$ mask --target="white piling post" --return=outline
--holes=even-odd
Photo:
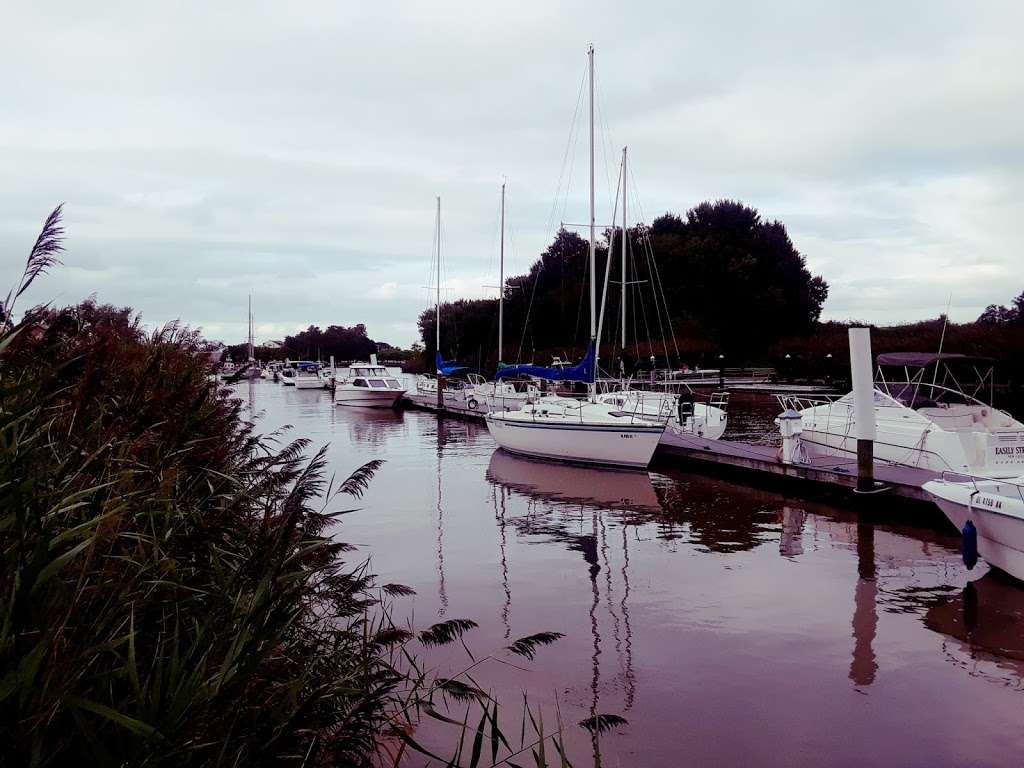
[[[776,418],[775,423],[779,426],[782,439],[782,452],[781,459],[784,464],[793,464],[797,461],[802,429],[802,415],[791,408],[788,408]]]
[[[874,399],[873,366],[869,328],[849,328],[849,337],[854,413],[854,431],[857,442],[857,457],[858,475],[857,490],[861,492],[871,491],[874,487],[873,468],[873,443],[876,437],[876,417]]]

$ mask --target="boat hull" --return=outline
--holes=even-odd
[[[362,389],[352,390],[338,388],[335,392],[335,404],[339,406],[373,408],[394,408],[399,398],[404,394],[406,390],[394,390],[378,391]]]
[[[563,424],[546,424],[528,421],[513,421],[488,415],[486,421],[490,433],[500,447],[512,453],[539,459],[562,461],[570,463],[604,465],[642,469],[648,466],[664,430],[664,425],[641,426],[637,425]]]
[[[924,489],[929,493],[946,516],[960,531],[970,519],[977,529],[978,553],[991,566],[1005,572],[1019,580],[1024,581],[1024,501],[982,490],[977,492],[972,484],[967,484],[932,481],[924,484]]]
[[[324,389],[324,383],[320,378],[307,377],[296,377],[293,381],[293,385],[298,389]]]

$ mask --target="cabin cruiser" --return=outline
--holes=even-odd
[[[341,369],[335,385],[335,401],[337,405],[392,408],[406,390],[398,378],[388,372],[386,367],[378,365],[374,358],[370,363],[352,363],[347,370]]]
[[[941,479],[926,482],[923,487],[953,524],[962,531],[970,521],[976,531],[977,553],[992,566],[1009,574],[1019,580],[1024,580],[1024,475],[1008,480],[958,477],[944,472]]]
[[[620,388],[597,396],[598,402],[616,405],[619,409],[659,419],[668,418],[668,429],[679,433],[717,440],[722,438],[727,426],[727,415],[728,393],[713,393],[708,403],[697,402],[692,392],[688,390],[679,394],[624,388]]]
[[[878,355],[874,397],[877,436],[874,445],[874,459],[941,472],[950,471],[988,478],[1010,478],[1024,474],[1024,424],[990,404],[994,373],[990,360],[948,353],[891,353]],[[798,396],[779,396],[781,405],[801,412],[801,447],[809,457],[857,456],[852,392],[832,402],[816,403]],[[990,403],[977,398],[988,387]],[[976,379],[970,387],[961,385],[968,375]]]
[[[320,368],[318,363],[311,361],[295,361],[289,363],[282,373],[284,384],[294,386],[298,389],[323,389],[323,381],[320,375]]]

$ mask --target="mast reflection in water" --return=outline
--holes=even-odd
[[[483,428],[422,413],[362,413],[332,407],[327,396],[259,381],[253,386],[253,404],[267,430],[288,423],[317,446],[330,441],[329,461],[339,477],[373,457],[387,460],[361,503],[362,510],[344,517],[338,535],[357,545],[383,580],[409,584],[418,594],[394,605],[396,620],[431,624],[439,612],[480,622],[467,639],[477,658],[500,651],[511,639],[542,630],[566,633],[528,665],[487,664],[474,671],[474,679],[515,713],[524,688],[553,724],[556,704],[571,732],[568,740],[574,764],[673,766],[684,764],[817,765],[825,763],[868,765],[1000,765],[1024,746],[1024,589],[979,568],[969,575],[960,563],[957,537],[937,516],[914,526],[899,524],[880,498],[870,519],[824,505],[683,472],[625,473],[534,462],[499,453]],[[574,724],[596,712],[623,715],[629,725],[595,739]],[[428,656],[440,672],[464,669],[464,651],[448,647]],[[448,748],[450,735],[423,724],[416,738],[431,747]]]

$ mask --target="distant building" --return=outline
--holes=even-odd
[[[284,343],[281,341],[273,340],[269,340],[257,346],[264,349],[271,349],[275,350],[284,348]]]

